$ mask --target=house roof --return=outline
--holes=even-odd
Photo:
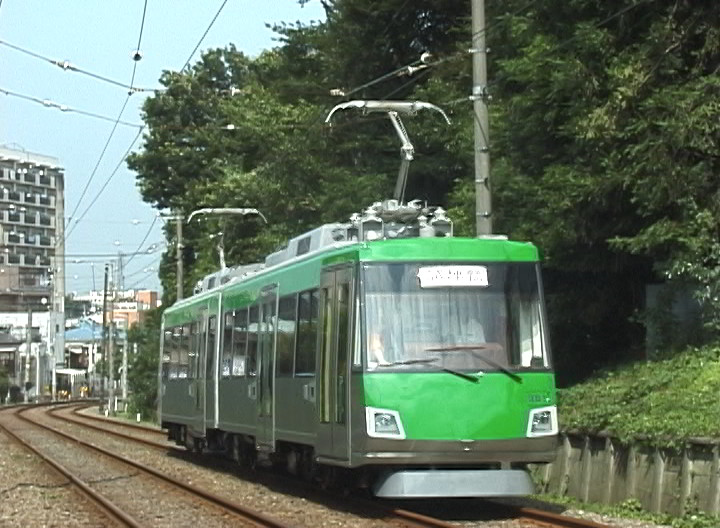
[[[78,326],[65,331],[65,343],[80,342],[100,342],[103,338],[103,329],[102,325],[86,319],[79,320]],[[125,333],[125,329],[116,329],[116,336],[124,339]]]

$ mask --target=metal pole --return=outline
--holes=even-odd
[[[32,306],[28,303],[27,312],[26,346],[24,379],[24,402],[27,403],[29,399],[28,396],[28,388],[30,377],[30,365],[32,337]]]
[[[116,300],[117,284],[113,283],[111,294],[109,318],[108,354],[109,381],[108,396],[108,403],[109,413],[114,416],[116,411],[115,400],[115,378],[114,355],[115,336],[114,313],[115,302]],[[111,269],[111,277],[113,274],[112,263],[110,263]]]
[[[121,386],[122,384],[122,395],[123,405],[126,406],[127,404],[128,390],[127,383],[128,381],[127,377],[128,359],[128,340],[129,320],[129,316],[126,321],[125,336],[123,342],[122,369]]]
[[[489,140],[489,123],[487,103],[488,98],[487,85],[487,51],[485,33],[485,11],[484,0],[472,0],[472,23],[473,91],[472,95],[474,118],[474,149],[475,171],[476,211],[476,232],[478,236],[492,233],[492,211],[490,177]]]
[[[111,317],[109,325],[108,352],[109,378],[108,403],[108,407],[110,415],[115,415],[115,410],[114,371],[114,322]]]
[[[179,300],[183,299],[183,282],[184,278],[183,273],[183,261],[182,254],[183,244],[182,246],[183,236],[182,228],[183,218],[181,214],[175,214],[176,228],[176,244],[177,286],[176,296],[178,301]]]
[[[107,353],[108,349],[107,344],[107,303],[108,277],[109,269],[106,263],[104,271],[103,311],[102,322],[102,334],[103,362],[106,366],[107,363]],[[101,393],[105,393],[105,376],[101,374]],[[102,409],[102,400],[101,398],[100,403]]]

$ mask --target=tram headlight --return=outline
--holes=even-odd
[[[555,405],[531,410],[529,416],[527,432],[528,437],[550,436],[558,433],[557,409]]]
[[[399,413],[393,410],[366,407],[366,415],[367,433],[369,437],[380,438],[405,439],[405,433]]]

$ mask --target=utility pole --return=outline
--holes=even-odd
[[[31,356],[32,332],[32,307],[28,302],[27,311],[27,320],[26,343],[25,368],[24,375],[24,401],[26,404],[29,400],[28,395],[28,387],[30,378]]]
[[[128,319],[126,319],[126,323],[125,334],[123,342],[122,369],[121,381],[122,391],[122,396],[123,404],[126,408],[127,403],[128,391],[127,383],[128,383],[127,373],[128,363],[128,342],[129,320],[129,313],[128,315]]]
[[[115,416],[115,408],[114,373],[114,330],[115,326],[112,317],[109,323],[108,354],[109,376],[108,407],[110,415]]]
[[[111,292],[109,326],[108,351],[109,383],[108,401],[109,413],[114,416],[116,411],[115,398],[115,381],[114,377],[115,373],[114,364],[115,327],[114,320],[114,310],[116,298],[117,284],[113,284]]]
[[[177,270],[176,275],[177,285],[176,296],[178,301],[183,299],[183,282],[184,278],[183,271],[183,260],[182,256],[183,242],[183,234],[182,229],[183,217],[179,213],[174,216],[176,223],[176,260]]]
[[[474,121],[474,150],[475,172],[476,210],[476,236],[492,234],[492,210],[490,176],[489,141],[489,132],[487,76],[487,51],[485,29],[485,11],[484,0],[472,0],[472,27],[473,87],[472,94]]]
[[[105,368],[102,370],[107,370],[107,353],[108,349],[107,342],[107,304],[108,282],[108,275],[109,271],[107,263],[104,270],[103,310],[102,323],[102,333],[103,361]],[[105,376],[101,374],[101,393],[105,393]],[[102,410],[102,400],[101,398],[100,403]]]

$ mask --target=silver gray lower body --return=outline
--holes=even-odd
[[[416,470],[408,469],[383,474],[373,483],[372,490],[375,496],[383,498],[419,498],[442,497],[500,497],[529,495],[533,493],[534,489],[530,476],[526,471],[514,469],[482,470],[456,469],[438,469]]]

